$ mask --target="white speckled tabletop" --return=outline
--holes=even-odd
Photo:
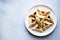
[[[0,34],[0,39],[3,40],[60,40],[60,30],[59,32],[60,26],[59,28],[60,24],[60,14],[59,10],[60,12],[60,7],[59,0],[0,0],[0,31],[1,29]],[[58,23],[57,24],[56,30],[55,28],[54,32],[47,36],[43,37],[37,37],[30,34],[25,27],[24,23],[24,19],[27,13],[26,12],[33,6],[38,5],[39,4],[44,4],[48,6],[53,9],[56,14],[58,22],[57,20]]]

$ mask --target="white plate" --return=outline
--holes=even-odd
[[[52,9],[45,5],[37,5],[28,10],[27,14],[25,18],[25,24],[28,31],[34,35],[39,36],[45,36],[51,33],[51,31],[52,33],[55,28],[57,23],[57,21],[54,11]],[[45,31],[41,33],[42,32],[33,31],[33,30],[29,28],[29,16],[28,15],[32,12],[34,12],[36,8],[38,8],[46,10],[50,10],[52,18],[54,19],[54,24],[49,28]]]

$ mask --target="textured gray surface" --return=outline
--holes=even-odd
[[[60,24],[60,11],[59,13],[60,8],[58,7],[60,7],[59,2],[59,0],[0,0],[0,28],[1,30],[0,35],[0,39],[3,40],[60,40],[60,26],[59,28]],[[51,34],[45,37],[37,37],[30,34],[26,29],[24,23],[24,19],[27,13],[26,13],[29,9],[30,8],[35,5],[39,5],[37,4],[44,4],[48,6],[53,9],[56,14],[58,20],[57,23],[58,21],[57,26],[54,32]]]

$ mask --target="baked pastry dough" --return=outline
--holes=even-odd
[[[42,32],[46,30],[54,24],[53,19],[50,15],[50,11],[45,11],[38,9],[36,9],[35,12],[29,15],[29,28],[31,28],[33,30],[37,31]]]

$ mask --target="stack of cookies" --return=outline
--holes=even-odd
[[[46,30],[54,24],[53,19],[50,15],[50,11],[45,11],[38,9],[36,9],[34,13],[33,11],[33,13],[29,15],[29,28],[33,29],[31,30],[42,32]]]

